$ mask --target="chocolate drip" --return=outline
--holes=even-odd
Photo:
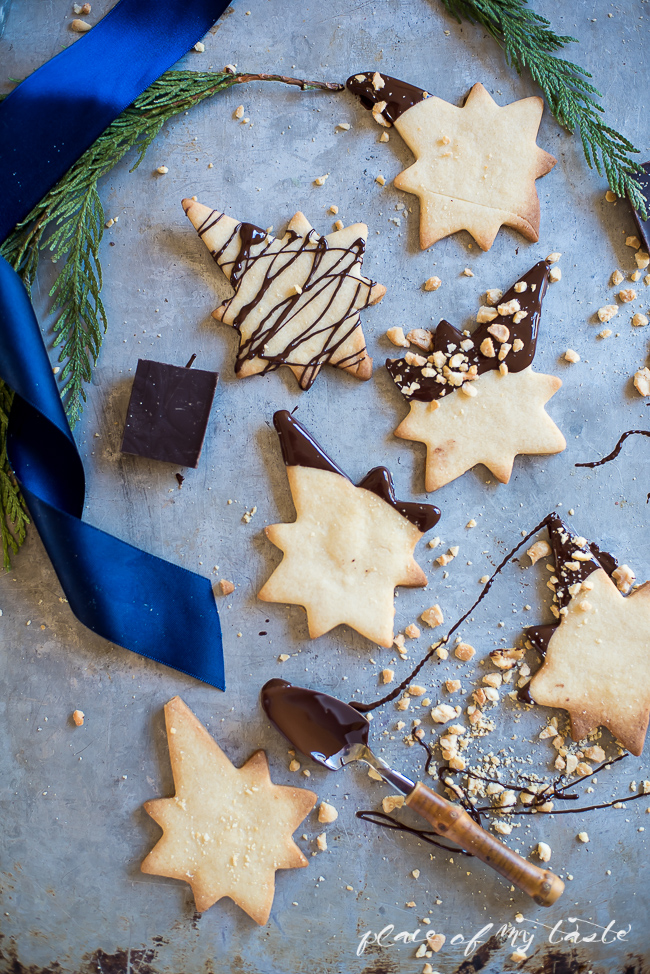
[[[370,111],[376,103],[386,102],[386,106],[381,113],[387,121],[393,123],[410,108],[427,98],[431,97],[429,93],[419,88],[395,78],[375,72],[364,72],[352,76],[346,81],[346,86],[351,93],[359,97],[361,104]],[[377,77],[383,81],[383,86],[376,88],[372,80]]]
[[[230,280],[236,296],[244,276],[258,260],[264,258],[266,262],[265,274],[253,298],[238,311],[233,324],[240,332],[245,319],[254,312],[276,279],[307,252],[312,258],[311,270],[299,293],[288,295],[277,303],[257,324],[249,337],[241,341],[234,370],[239,373],[247,360],[258,358],[267,362],[264,373],[275,370],[281,365],[299,366],[303,371],[300,381],[302,389],[310,388],[321,366],[331,361],[359,325],[359,312],[369,305],[373,283],[362,278],[359,273],[365,250],[365,241],[359,237],[348,248],[332,246],[312,228],[302,239],[295,231],[289,231],[278,248],[276,240],[265,231],[250,223],[239,223],[221,249],[212,252],[213,259],[225,268],[230,266]],[[313,302],[323,308],[279,353],[271,354],[266,351],[268,344]],[[352,281],[351,297],[336,320],[328,325],[322,322],[338,299],[340,289],[345,281]],[[350,369],[366,359],[365,346],[349,355],[336,358],[336,366]],[[306,362],[298,361],[296,353],[306,344],[313,341],[318,335],[320,350]],[[200,236],[217,223],[223,215],[212,211],[198,230]],[[224,255],[238,235],[239,249],[235,259],[225,260]],[[327,272],[320,269],[325,254],[334,254],[338,257]],[[293,246],[297,239],[301,241],[296,250]],[[234,296],[225,303],[225,308],[233,301]]]
[[[650,431],[644,430],[628,430],[621,435],[613,451],[599,461],[584,462],[575,464],[576,467],[594,468],[605,464],[617,458],[621,451],[623,444],[628,437],[632,435],[637,435],[650,436]]]
[[[277,728],[297,749],[321,762],[331,757],[349,745],[358,744],[368,745],[369,721],[349,705],[327,694],[294,685],[282,679],[272,679],[263,686],[261,693],[261,704],[268,717]]]
[[[464,335],[447,321],[442,319],[433,335],[433,349],[424,365],[409,365],[405,359],[387,360],[386,367],[405,399],[427,402],[439,399],[459,387],[437,379],[444,378],[442,367],[435,365],[435,353],[443,353],[446,359],[445,367],[461,375],[473,369],[474,374],[480,375],[491,370],[498,370],[503,360],[510,372],[520,372],[532,364],[535,353],[543,301],[548,284],[548,266],[546,261],[539,261],[517,283],[527,283],[525,291],[515,291],[515,285],[501,297],[500,305],[515,299],[526,316],[515,325],[513,315],[506,316],[498,315],[490,322],[480,324],[470,336]],[[498,356],[501,345],[488,330],[495,325],[504,325],[510,332],[506,343],[512,346],[517,339],[523,344],[517,352],[511,347],[503,359]],[[480,346],[485,339],[491,339],[496,355],[489,357],[481,353]],[[464,356],[463,369],[449,367],[449,359],[459,353]],[[435,374],[423,375],[424,370]],[[471,342],[471,347],[462,347]]]
[[[286,409],[274,413],[273,421],[280,439],[284,462],[288,466],[303,466],[329,471],[349,479],[342,469],[336,465],[317,442],[299,422]],[[433,505],[400,501],[396,497],[391,473],[386,467],[376,467],[371,470],[357,486],[371,491],[384,500],[418,528],[423,533],[431,529],[440,519],[441,511]]]
[[[306,429],[286,410],[275,411],[273,422],[279,437],[284,461],[286,466],[299,466],[310,467],[336,473],[348,479],[346,474],[338,467]]]
[[[357,486],[373,492],[397,510],[423,533],[434,527],[440,519],[441,513],[437,507],[429,504],[400,501],[396,499],[392,475],[386,467],[379,466],[372,469]]]
[[[555,565],[555,576],[558,580],[555,591],[555,601],[560,609],[567,607],[573,596],[570,591],[570,587],[585,580],[594,572],[602,567],[610,577],[619,564],[611,554],[601,550],[598,545],[577,536],[555,512],[548,516],[547,527]],[[560,624],[560,622],[526,628],[525,634],[532,647],[544,658],[553,634]],[[523,703],[535,703],[529,688],[530,681],[518,690],[518,697]],[[576,553],[582,557],[576,559]]]

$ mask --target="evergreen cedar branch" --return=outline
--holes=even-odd
[[[0,246],[0,252],[20,274],[28,289],[34,281],[41,249],[47,247],[54,262],[65,257],[65,263],[51,290],[52,312],[57,315],[54,327],[54,345],[59,347],[61,394],[72,426],[79,419],[86,398],[84,384],[90,381],[92,366],[97,359],[108,320],[100,297],[102,284],[99,251],[104,225],[104,213],[96,184],[134,147],[139,153],[132,169],[137,168],[165,121],[220,91],[247,80],[273,80],[306,87],[338,88],[274,75],[238,75],[172,71],[163,75],[119,116]],[[601,120],[602,106],[591,96],[602,97],[586,79],[592,76],[578,66],[552,54],[577,39],[555,34],[548,21],[529,8],[524,0],[440,0],[450,15],[481,25],[503,47],[507,63],[519,72],[526,68],[540,88],[555,119],[571,133],[578,128],[587,164],[606,176],[610,187],[620,198],[626,196],[643,217],[647,216],[645,199],[633,174],[642,170],[627,154],[639,152],[628,140]],[[10,551],[16,552],[24,540],[28,517],[6,457],[6,429],[12,394],[0,381],[0,528],[5,569],[10,567]]]

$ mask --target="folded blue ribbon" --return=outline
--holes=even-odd
[[[225,689],[221,628],[210,580],[146,553],[82,521],[85,490],[83,466],[66,418],[36,318],[22,281],[8,263],[0,257],[0,376],[15,392],[7,433],[7,454],[32,517],[74,614],[90,629],[114,643],[186,673],[220,689]]]
[[[228,6],[229,0],[120,0],[97,25],[29,76],[0,103],[0,242],[6,237],[119,114],[155,80],[189,50],[208,30]]]
[[[9,264],[0,257],[0,376],[15,392],[7,436],[7,454],[32,516],[73,612],[85,625],[110,641],[182,671],[225,690],[221,628],[209,580],[146,553],[81,521],[85,492],[83,466],[66,419],[36,318],[23,284]],[[0,242],[9,234],[125,107],[200,39],[228,6],[228,0],[121,0],[98,25],[23,81],[0,105]]]

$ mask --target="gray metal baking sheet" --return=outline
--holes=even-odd
[[[650,291],[638,282],[639,299],[613,319],[611,339],[598,341],[594,311],[611,300],[610,272],[636,267],[625,238],[635,230],[627,204],[605,202],[606,182],[586,167],[579,144],[544,111],[538,143],[558,158],[556,169],[537,183],[541,206],[541,242],[533,245],[504,227],[487,254],[460,232],[422,253],[418,247],[418,201],[391,186],[412,156],[395,132],[381,145],[378,126],[351,97],[255,83],[222,94],[166,125],[135,174],[128,157],[100,185],[107,218],[120,218],[105,234],[102,250],[108,329],[82,419],[74,432],[87,469],[87,521],[164,558],[237,586],[232,596],[219,597],[228,682],[225,694],[95,637],[72,616],[35,530],[0,582],[1,775],[0,970],[19,974],[209,974],[313,974],[419,974],[427,961],[440,973],[515,970],[512,944],[495,936],[507,924],[533,937],[523,969],[534,973],[648,971],[647,844],[650,799],[583,815],[531,817],[505,841],[528,856],[540,839],[552,846],[550,866],[567,879],[566,894],[549,911],[538,907],[482,865],[357,821],[355,810],[379,807],[386,788],[353,768],[335,775],[313,767],[309,781],[288,771],[287,747],[258,709],[259,687],[275,675],[366,701],[379,695],[378,672],[395,655],[343,627],[311,643],[301,608],[259,603],[255,594],[280,558],[263,533],[263,525],[294,516],[272,418],[275,409],[291,408],[355,481],[380,462],[393,470],[398,496],[423,500],[423,448],[391,434],[408,410],[381,365],[391,350],[384,333],[392,325],[428,327],[444,315],[457,326],[470,326],[485,288],[509,286],[538,259],[561,250],[562,280],[548,289],[535,367],[564,380],[547,409],[567,437],[567,451],[553,458],[518,457],[510,484],[500,486],[481,466],[434,495],[443,515],[434,533],[461,550],[444,575],[423,541],[415,554],[430,578],[427,591],[399,589],[395,627],[403,628],[435,601],[452,621],[477,597],[480,579],[550,509],[565,513],[576,530],[610,550],[643,580],[650,576],[647,493],[650,488],[650,454],[645,438],[630,439],[617,462],[593,471],[573,466],[609,452],[624,429],[646,427],[646,403],[632,388],[631,375],[647,361],[649,330],[630,326],[632,310],[647,311]],[[192,195],[241,219],[281,229],[298,209],[322,232],[332,228],[331,203],[345,223],[364,220],[370,227],[364,270],[389,288],[383,303],[364,312],[363,325],[376,370],[368,384],[326,367],[309,393],[301,393],[288,370],[239,382],[232,374],[237,335],[209,317],[230,288],[182,213],[180,199]],[[199,917],[187,885],[139,873],[139,864],[160,833],[142,808],[144,800],[173,793],[161,708],[179,693],[237,764],[264,746],[275,782],[311,786],[341,814],[327,830],[329,850],[312,857],[320,827],[313,812],[296,834],[310,867],[280,873],[270,922],[260,928],[227,899]],[[498,45],[475,26],[453,22],[435,0],[330,1],[240,0],[181,66],[204,70],[235,62],[240,69],[331,80],[374,67],[420,85],[457,105],[477,80],[502,104],[536,93],[530,80],[508,69]],[[592,71],[611,119],[648,157],[648,5],[644,0],[534,0],[558,31],[581,39],[566,54]],[[138,356],[182,364],[195,352],[198,365],[221,375],[200,464],[178,489],[174,467],[119,453],[128,396]],[[461,670],[468,695],[490,649],[513,645],[525,623],[550,619],[545,571],[512,564],[460,634],[477,648],[476,665]],[[14,0],[0,48],[3,91],[70,42],[71,5],[63,0]],[[519,710],[505,697],[493,733],[470,752],[507,750],[514,767],[550,776],[555,750],[536,736],[552,712]],[[393,704],[375,714],[374,733],[385,758],[409,775],[422,774],[422,751],[404,746]],[[580,802],[630,798],[631,782],[650,777],[646,758],[630,757],[600,775],[591,795],[578,783]],[[422,919],[448,939],[433,958],[415,958],[417,944],[394,941],[395,934],[425,929]],[[47,293],[57,269],[44,253],[33,297],[51,348]],[[443,699],[438,683],[462,669],[451,662],[427,667],[422,676],[434,700]],[[409,663],[395,663],[400,680],[431,641],[425,635],[409,644]],[[85,726],[75,729],[69,716],[76,707],[86,712]],[[421,283],[435,273],[444,284],[427,294]],[[574,366],[560,359],[569,346],[582,356]],[[93,0],[91,24],[111,5]],[[250,125],[232,118],[241,103]],[[372,935],[392,926],[379,946]],[[249,524],[241,516],[256,505]]]

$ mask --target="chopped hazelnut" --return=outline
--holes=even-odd
[[[470,268],[465,267],[462,273],[463,275],[464,276],[469,277],[473,277],[474,275]]]
[[[334,231],[338,231],[343,230],[344,226],[344,225],[343,221],[339,219],[339,220],[335,221],[333,225],[333,229]]]
[[[387,330],[386,335],[388,338],[395,346],[407,348],[409,347],[409,341],[407,340],[401,327],[396,326]]]
[[[384,176],[380,174],[375,178],[375,182],[379,184],[380,186],[384,186],[386,181]]]
[[[611,336],[612,334],[612,330],[610,329],[602,329],[597,335],[597,337],[601,339],[605,339]]]
[[[465,382],[460,387],[461,392],[468,397],[472,398],[477,396],[478,391],[471,383]]]
[[[461,687],[461,681],[456,679],[449,679],[445,681],[445,686],[448,692],[453,693],[458,691]]]
[[[222,595],[228,595],[234,592],[235,588],[234,584],[230,581],[225,579],[221,579],[219,583],[219,588]]]
[[[327,840],[326,833],[322,833],[316,837],[316,844],[319,851],[327,851]]]
[[[317,186],[323,186],[328,178],[329,177],[329,173],[328,173],[314,179],[314,184]]]
[[[389,133],[385,132],[383,132],[380,137],[379,141],[382,143],[387,143],[389,140]]]
[[[441,704],[431,710],[431,717],[434,722],[442,724],[447,723],[456,717],[456,709],[448,704]]]
[[[336,205],[334,204],[329,207],[329,212],[334,215],[338,214],[340,208]]]
[[[454,648],[454,654],[460,661],[469,661],[475,654],[475,649],[469,644],[462,642]]]
[[[615,582],[619,590],[624,594],[628,594],[636,578],[635,574],[629,566],[625,565],[621,565],[612,572],[612,578]]]
[[[480,352],[486,357],[495,357],[495,351],[493,343],[489,337],[483,340],[480,346]]]
[[[541,861],[546,862],[550,860],[552,851],[550,846],[546,843],[541,841],[537,843],[536,851],[537,855]]]
[[[639,269],[645,269],[650,263],[650,256],[644,251],[639,250],[635,254],[635,260]]]
[[[200,41],[194,45],[193,50],[194,50],[199,53],[203,53],[205,50],[205,45]]]
[[[73,721],[76,726],[83,726],[84,722],[85,715],[83,711],[77,709],[73,711],[72,717]]]
[[[552,283],[558,282],[562,278],[562,273],[560,268],[555,266],[550,269],[549,274],[549,281]]]
[[[169,172],[168,167],[162,165],[158,167],[157,167],[155,171],[159,174],[165,174]]]
[[[278,656],[278,660],[281,662],[286,662],[290,657],[290,655],[288,654],[283,653]]]
[[[606,754],[603,748],[597,744],[584,749],[584,754],[586,758],[600,764],[605,760]]]
[[[639,239],[635,236],[628,236],[625,241],[625,245],[634,249],[637,250],[639,249],[641,245]]]
[[[338,123],[335,128],[342,131],[347,131],[351,128],[350,123],[344,122],[340,123]]]
[[[604,323],[610,321],[618,312],[618,306],[614,305],[606,305],[597,310],[597,315],[599,320]]]
[[[624,277],[623,273],[619,270],[615,269],[612,274],[610,280],[610,284],[613,286],[617,286],[623,281]]]
[[[300,762],[294,758],[295,759],[292,759],[289,765],[289,771],[292,772],[297,772],[300,768]]]
[[[241,119],[244,115],[245,110],[243,104],[238,106],[235,110],[232,116],[236,119]]]
[[[430,330],[418,328],[408,332],[406,337],[408,341],[425,351],[430,352],[433,347],[433,335]]]
[[[439,605],[435,603],[435,605],[423,612],[420,617],[425,624],[432,628],[436,627],[443,623],[444,619],[442,611]]]
[[[383,78],[379,72],[374,72],[372,79],[372,83],[374,90],[379,90],[385,86],[385,82]]]
[[[634,376],[634,386],[639,394],[645,397],[650,395],[650,370],[647,366],[642,369],[637,371]]]
[[[618,292],[618,296],[619,300],[623,303],[628,303],[636,299],[637,295],[635,289],[623,289]]]
[[[394,678],[395,674],[395,670],[388,668],[384,668],[381,672],[380,676],[383,684],[388,684],[392,682]]]
[[[577,838],[580,842],[584,843],[588,843],[589,841],[589,837],[587,832],[586,831],[582,831],[577,834]]]
[[[607,190],[605,196],[606,201],[610,203],[615,202],[617,198],[615,192],[614,194],[611,190]]]
[[[524,343],[520,338],[515,338],[513,342],[512,348],[515,353],[521,351],[524,347]]]
[[[480,307],[477,313],[476,318],[477,323],[485,323],[493,321],[498,315],[496,308],[485,305]]]
[[[70,25],[70,29],[75,32],[84,33],[91,30],[91,25],[84,21],[80,19],[74,19]]]
[[[492,335],[499,343],[507,343],[510,336],[510,330],[505,325],[499,324],[491,324],[488,328],[488,333]]]
[[[572,363],[576,363],[580,361],[580,356],[577,352],[572,349],[567,349],[564,354],[564,358],[567,362]]]
[[[503,295],[503,291],[499,289],[489,289],[486,293],[486,304],[490,306],[496,306],[499,302]]]
[[[407,692],[412,696],[423,696],[426,691],[426,687],[419,685],[413,685],[413,684],[408,687]]]
[[[510,316],[521,310],[519,302],[516,298],[509,301],[498,305],[497,309],[500,316]]]
[[[648,325],[648,317],[638,311],[632,318],[631,322],[632,326],[637,327],[643,327]]]
[[[546,541],[541,540],[534,543],[526,552],[530,559],[533,565],[542,558],[548,557],[551,553],[551,549],[549,545]]]
[[[439,646],[435,651],[439,659],[444,660],[448,659],[449,653],[447,649],[443,646]]]
[[[445,935],[439,933],[435,934],[432,932],[427,935],[427,942],[432,951],[435,953],[439,952],[444,944],[446,939]]]
[[[441,280],[438,276],[433,276],[425,281],[424,286],[424,291],[434,291],[438,289],[441,285]]]

